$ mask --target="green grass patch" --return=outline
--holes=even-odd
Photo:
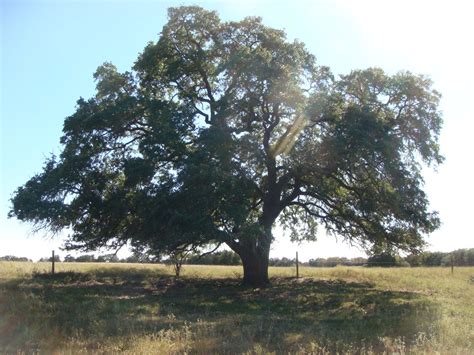
[[[474,284],[470,281],[474,268],[457,268],[452,276],[447,269],[412,268],[392,269],[339,267],[330,269],[302,268],[303,277],[297,280],[289,276],[294,271],[290,268],[271,268],[272,286],[259,289],[241,287],[238,267],[184,266],[184,277],[176,279],[171,275],[172,270],[161,265],[77,264],[59,264],[55,276],[47,273],[47,265],[35,264],[1,263],[0,271],[0,352],[11,353],[25,352],[102,353],[116,352],[143,353],[363,353],[472,353],[474,341]]]

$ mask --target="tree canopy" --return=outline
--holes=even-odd
[[[388,75],[378,68],[355,70],[346,75],[334,76],[328,67],[319,65],[301,42],[287,40],[284,32],[265,26],[260,18],[249,17],[237,22],[222,22],[216,13],[197,7],[169,8],[169,19],[156,42],[150,42],[139,56],[131,71],[120,73],[112,63],[104,63],[94,74],[97,85],[96,95],[89,99],[79,99],[74,113],[65,120],[61,141],[63,152],[46,160],[43,170],[15,192],[10,216],[56,231],[68,228],[72,231],[65,247],[87,250],[131,244],[134,249],[158,253],[225,243],[242,258],[245,283],[258,285],[268,281],[267,267],[273,227],[277,222],[290,230],[292,240],[315,239],[317,225],[354,243],[412,250],[422,248],[425,235],[438,227],[439,220],[436,213],[429,210],[429,202],[423,189],[422,166],[442,163],[437,141],[442,121],[438,106],[440,97],[427,77],[406,72]]]

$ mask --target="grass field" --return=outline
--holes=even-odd
[[[171,268],[161,265],[57,263],[55,276],[49,275],[50,264],[34,263],[0,262],[0,353],[195,353],[199,354],[220,353],[316,353],[398,354],[411,353],[474,354],[474,268],[455,268],[453,275],[449,268],[366,268],[360,267],[300,268],[301,279],[295,280],[293,268],[271,268],[272,286],[260,289],[240,287],[241,267],[207,266],[184,266],[181,279],[174,279]]]

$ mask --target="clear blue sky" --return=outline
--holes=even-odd
[[[330,66],[335,74],[347,73],[352,69],[379,66],[391,74],[404,69],[429,75],[443,95],[442,106],[445,122],[441,138],[441,149],[447,160],[436,172],[426,171],[426,188],[434,208],[440,211],[443,226],[428,239],[431,244],[430,250],[446,251],[464,247],[474,247],[471,219],[474,194],[471,184],[474,179],[472,163],[474,121],[469,107],[474,97],[473,50],[472,35],[474,31],[471,16],[473,9],[468,1],[394,1],[390,2],[370,1],[214,1],[196,2],[178,1],[39,1],[1,0],[1,93],[1,146],[0,255],[12,254],[38,259],[61,245],[61,237],[43,239],[42,234],[29,236],[32,227],[6,218],[11,195],[15,189],[41,170],[45,157],[52,152],[60,153],[59,139],[64,118],[73,113],[76,100],[81,96],[87,98],[93,95],[95,86],[91,75],[103,61],[111,61],[122,71],[129,69],[147,42],[156,40],[166,19],[166,8],[185,4],[198,4],[208,9],[217,10],[223,20],[237,20],[250,15],[260,15],[267,25],[286,30],[288,37],[301,39],[322,64]],[[291,245],[280,236],[272,249],[271,255],[292,257],[298,248],[303,259],[332,256],[356,256],[364,253],[322,234],[319,242],[301,246]]]

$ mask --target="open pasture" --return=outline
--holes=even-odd
[[[295,268],[270,268],[271,286],[258,289],[240,287],[241,267],[221,266],[184,266],[181,279],[174,279],[172,268],[162,265],[71,263],[56,263],[56,275],[49,275],[50,263],[34,263],[2,262],[0,266],[0,353],[117,353],[281,353],[400,353],[471,354],[474,350],[474,268],[454,268],[454,275],[449,268],[366,268],[360,267],[300,268],[301,279],[294,279]]]

